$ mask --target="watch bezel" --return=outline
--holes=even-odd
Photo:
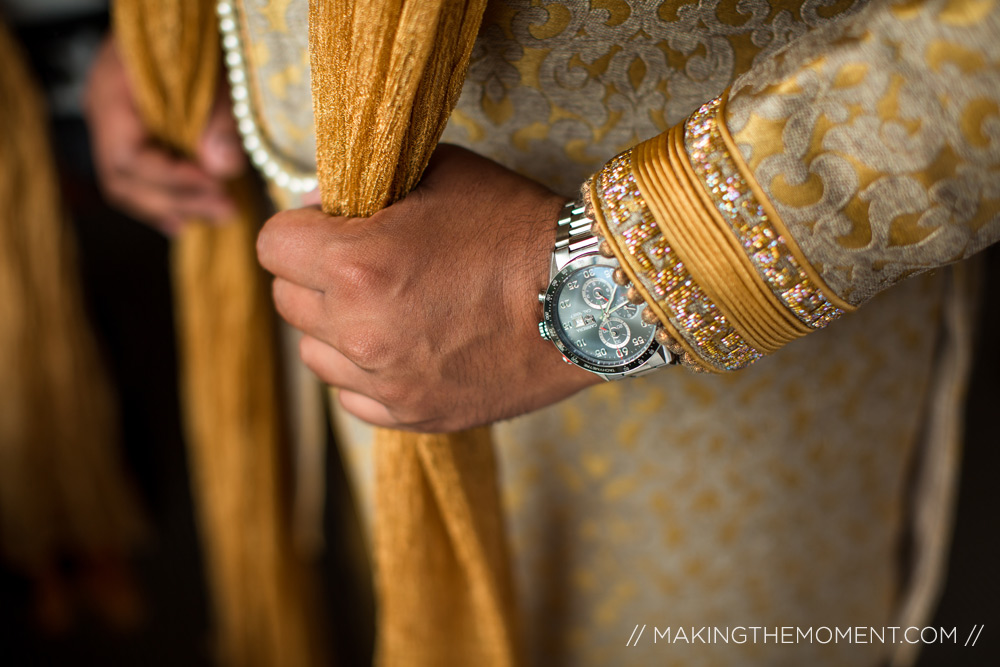
[[[567,263],[551,280],[546,290],[543,305],[543,322],[549,334],[549,338],[566,358],[573,363],[589,371],[603,375],[617,375],[637,369],[646,364],[658,351],[660,344],[652,337],[648,348],[637,358],[629,362],[616,365],[599,365],[586,358],[562,340],[555,316],[556,295],[572,274],[581,269],[591,266],[606,266],[614,268],[614,263],[596,253],[575,258]]]

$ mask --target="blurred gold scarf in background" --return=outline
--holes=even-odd
[[[37,583],[53,583],[60,557],[82,558],[82,570],[95,561],[111,559],[119,565],[145,532],[136,497],[124,474],[114,397],[85,314],[76,260],[74,238],[62,211],[44,101],[11,34],[0,24],[0,186],[0,554]],[[50,616],[42,622],[60,623]]]

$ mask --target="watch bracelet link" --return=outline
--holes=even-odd
[[[557,270],[561,270],[568,262],[580,256],[596,251],[600,240],[593,233],[593,220],[586,215],[586,209],[583,202],[570,200],[564,205],[560,212],[556,228],[556,240],[553,252],[556,259]]]

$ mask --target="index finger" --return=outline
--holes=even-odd
[[[337,229],[344,219],[326,215],[316,207],[281,212],[270,218],[259,233],[257,241],[257,253],[260,264],[270,273],[301,286],[324,292],[326,286],[323,278],[327,264],[336,261],[335,237]]]
[[[128,176],[149,185],[165,189],[173,193],[217,193],[221,195],[225,193],[225,188],[222,180],[212,176],[202,168],[192,161],[173,157],[166,150],[152,144],[148,143],[137,148],[128,168]]]
[[[136,180],[148,185],[179,191],[222,191],[222,184],[192,162],[170,155],[166,149],[155,144],[142,122],[130,100],[122,98],[113,99],[105,103],[100,115],[93,119],[91,131],[95,147],[95,160],[101,172],[107,177],[123,177]]]

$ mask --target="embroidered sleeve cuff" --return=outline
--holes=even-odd
[[[804,334],[824,326],[853,308],[830,291],[806,260],[753,179],[723,123],[725,95],[704,105],[682,124],[613,158],[584,188],[599,231],[607,239],[624,270],[672,338],[702,369],[720,372],[743,368]]]

